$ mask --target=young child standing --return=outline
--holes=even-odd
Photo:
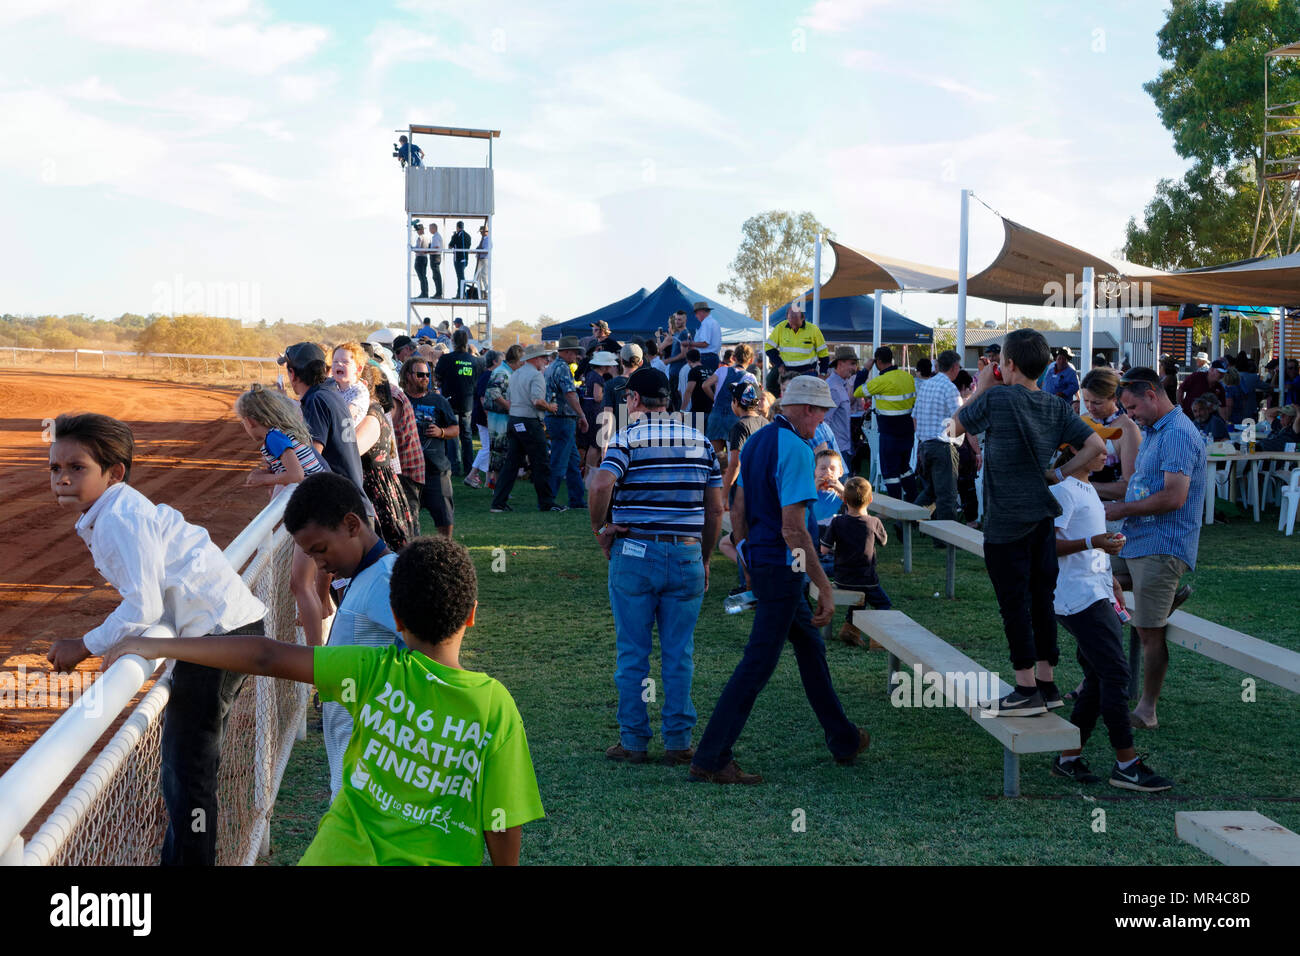
[[[100,625],[80,638],[55,640],[47,657],[56,671],[69,671],[88,656],[101,655],[121,639],[134,637],[159,624],[201,644],[209,634],[262,634],[266,610],[202,528],[186,523],[180,513],[166,505],[155,505],[129,485],[134,443],[131,429],[123,422],[98,414],[61,415],[55,420],[49,456],[52,490],[59,504],[79,511],[76,532],[89,546],[97,570],[121,593],[123,601]],[[176,665],[163,725],[161,783],[169,818],[162,851],[162,865],[212,865],[216,863],[217,780],[225,723],[244,679],[244,674],[190,663]]]
[[[1051,773],[1083,784],[1099,782],[1080,756],[1101,715],[1117,757],[1108,782],[1115,787],[1145,792],[1169,791],[1174,784],[1150,770],[1135,752],[1127,702],[1130,673],[1122,642],[1122,631],[1116,605],[1123,607],[1122,591],[1112,575],[1109,556],[1118,554],[1124,543],[1123,535],[1107,533],[1103,505],[1092,483],[1074,474],[1050,488],[1062,511],[1055,520],[1056,546],[1060,572],[1054,598],[1056,618],[1077,641],[1077,658],[1085,674],[1069,721],[1079,727],[1081,748],[1063,751],[1052,763]],[[1087,472],[1092,475],[1106,467],[1107,451],[1104,447],[1087,461]]]
[[[882,521],[866,512],[873,497],[873,489],[865,478],[855,476],[844,485],[843,512],[831,518],[821,531],[821,553],[834,555],[834,571],[833,582],[836,587],[863,593],[869,606],[875,609],[888,610],[893,606],[880,584],[876,566],[876,547],[886,546],[888,539]],[[849,645],[865,647],[867,643],[852,622],[853,607],[849,609],[839,635],[840,640]]]
[[[322,573],[334,575],[334,587],[341,592],[327,644],[331,649],[347,646],[388,647],[400,641],[389,601],[389,581],[396,558],[366,519],[366,503],[357,487],[342,476],[324,472],[302,481],[285,507],[284,524],[298,548]],[[322,707],[322,724],[333,798],[343,786],[344,755],[354,730],[350,710],[339,703],[325,702]],[[323,702],[327,698],[318,688]]]
[[[315,448],[305,422],[293,402],[280,392],[254,384],[236,400],[234,409],[248,435],[260,443],[259,451],[264,462],[264,468],[251,471],[244,483],[251,487],[270,487],[273,497],[285,488],[295,486],[308,475],[329,472],[329,468]],[[318,646],[323,642],[323,619],[328,617],[327,584],[319,580],[314,563],[296,547],[290,577],[290,589],[294,596],[307,645]]]
[[[391,612],[406,646],[310,648],[257,638],[157,641],[133,637],[112,650],[112,655],[168,656],[316,684],[321,696],[340,703],[357,718],[345,755],[346,785],[335,797],[299,865],[480,864],[485,847],[494,866],[518,864],[522,825],[544,815],[522,719],[509,692],[490,675],[463,670],[459,656],[466,629],[476,623],[476,571],[465,546],[440,536],[412,541],[393,564],[390,585]]]
[[[1062,399],[1039,390],[1037,380],[1052,359],[1045,337],[1034,329],[1017,329],[1005,336],[999,379],[994,375],[999,366],[988,364],[980,373],[975,395],[951,421],[952,436],[983,433],[985,497],[984,549],[986,568],[996,594],[1008,642],[1016,686],[1012,692],[981,710],[984,716],[1033,716],[1063,705],[1052,671],[1058,658],[1053,600],[1057,579],[1054,520],[1061,510],[1048,488],[1046,469],[1053,453],[1064,443],[1080,448],[1082,453],[1056,474],[1058,480],[1083,469],[1105,444]]]

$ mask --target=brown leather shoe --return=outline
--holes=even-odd
[[[605,752],[607,758],[628,763],[637,764],[645,763],[648,759],[648,753],[645,751],[629,751],[623,748],[620,742],[608,748]]]
[[[734,784],[751,785],[763,783],[762,775],[746,773],[741,770],[736,762],[733,760],[719,771],[708,771],[691,764],[689,771],[689,778],[696,781],[712,782],[719,784]]]
[[[675,766],[689,765],[694,756],[695,752],[693,748],[672,750],[674,749],[669,749],[665,750],[661,761],[664,765]]]
[[[838,635],[839,639],[845,644],[856,647],[866,647],[867,643],[859,630],[851,622],[846,622],[842,627]]]
[[[864,729],[858,727],[859,741],[859,746],[853,755],[841,758],[835,758],[835,762],[841,766],[849,766],[854,765],[857,755],[868,749],[870,744],[870,734]]]

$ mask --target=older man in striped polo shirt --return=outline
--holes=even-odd
[[[653,623],[658,620],[664,694],[662,711],[664,764],[688,765],[695,754],[690,743],[697,716],[691,698],[694,628],[708,583],[708,563],[719,534],[723,509],[722,473],[709,439],[668,413],[671,390],[667,377],[655,368],[642,368],[633,373],[626,386],[628,426],[613,437],[588,492],[592,528],[609,562],[608,591],[616,629],[616,671],[620,741],[605,752],[608,758],[633,763],[645,763],[653,733],[646,706]]]

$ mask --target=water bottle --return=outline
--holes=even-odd
[[[756,597],[751,590],[746,592],[730,595],[724,600],[724,610],[728,615],[739,614],[756,606]]]

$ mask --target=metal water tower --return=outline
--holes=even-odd
[[[437,314],[454,315],[474,310],[473,317],[465,316],[472,333],[478,332],[480,314],[484,327],[482,335],[471,334],[490,345],[492,338],[492,290],[494,283],[491,227],[494,208],[493,140],[501,135],[499,131],[412,124],[404,131],[410,144],[416,145],[415,136],[483,139],[488,143],[485,167],[452,167],[438,165],[432,148],[424,154],[427,165],[405,165],[407,329],[412,334],[422,321],[421,308]],[[440,278],[451,277],[439,297],[435,288],[427,297],[414,287],[416,254],[425,250],[416,248],[414,224],[417,220],[427,227],[436,222],[443,244],[441,265],[435,267],[430,257],[429,269],[440,269]],[[471,240],[462,269],[464,280],[458,279],[454,251],[449,248],[456,221],[465,221]],[[476,222],[487,229],[488,244],[481,251],[482,233],[476,242],[472,230]]]

